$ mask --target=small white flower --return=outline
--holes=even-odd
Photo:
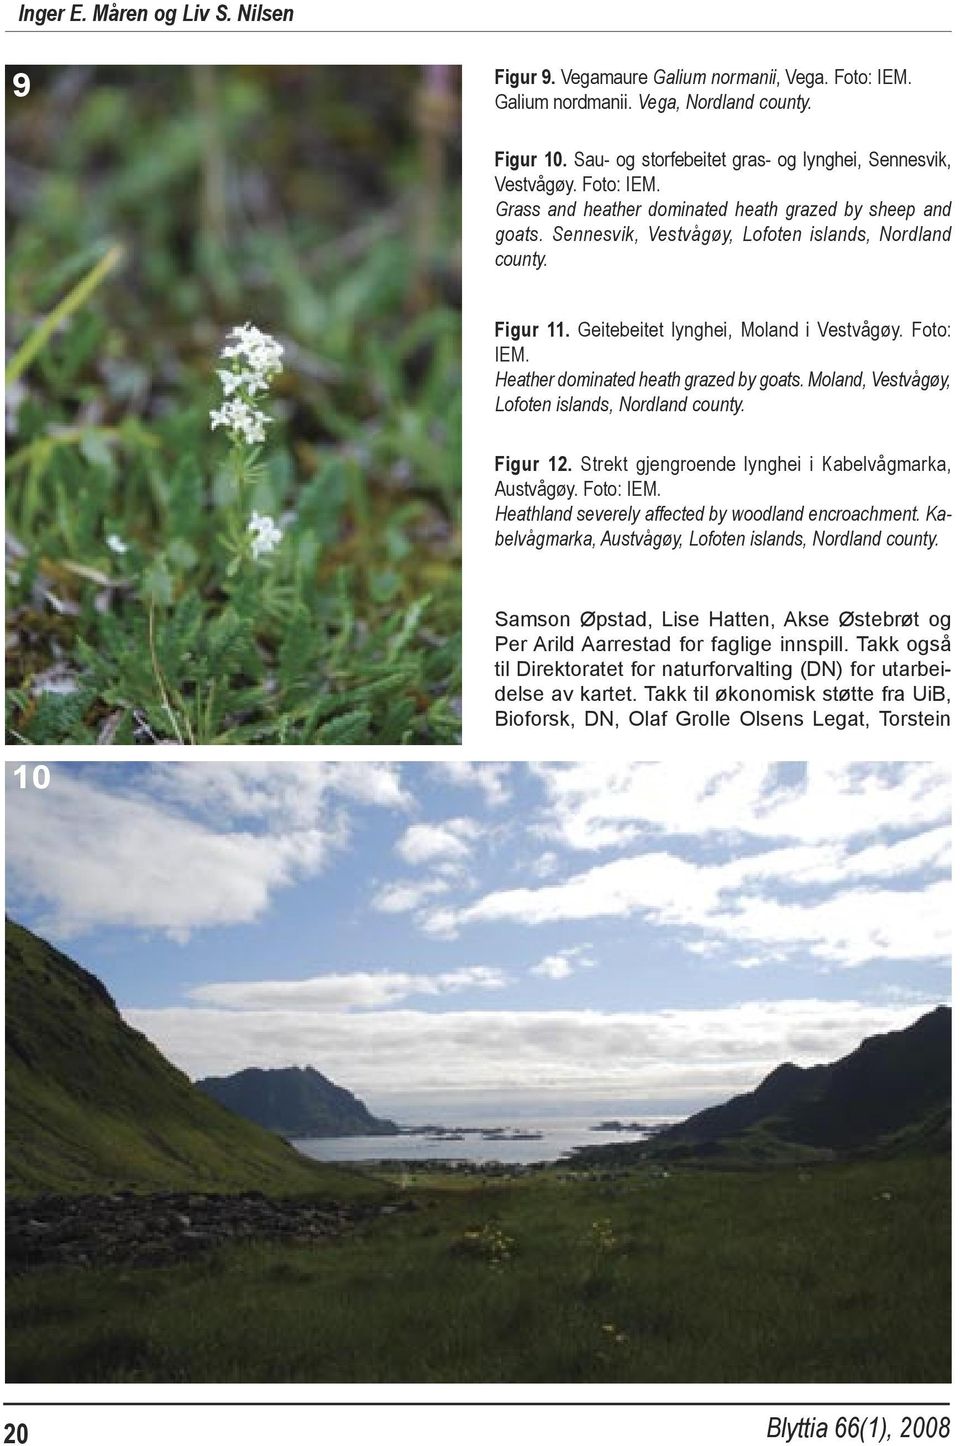
[[[239,390],[245,391],[248,395],[253,396],[269,389],[269,383],[265,374],[250,370],[232,371],[218,369],[217,374],[223,388],[225,396],[229,398],[233,393]]]
[[[276,339],[248,322],[232,329],[228,335],[227,343],[220,353],[223,359],[242,359],[256,378],[256,390],[264,390],[268,386],[269,378],[281,371],[283,347]],[[230,338],[235,338],[235,343],[230,345]]]
[[[227,398],[231,397],[233,393],[242,383],[245,373],[226,371],[228,370],[218,369],[217,374],[223,388],[224,393]]]
[[[225,427],[235,440],[244,440],[248,445],[265,440],[265,426],[271,419],[263,412],[241,399],[227,400],[221,407],[210,411],[211,431],[220,426]]]
[[[124,555],[128,550],[128,545],[115,533],[109,535],[106,539],[106,545],[112,552],[118,555]]]
[[[210,411],[211,430],[223,426],[235,441],[251,445],[265,440],[265,427],[271,419],[253,404],[253,398],[269,390],[271,378],[282,370],[282,345],[250,323],[244,323],[229,332],[220,357],[231,362],[231,366],[216,369],[225,399],[222,406]]]
[[[257,561],[261,556],[268,555],[276,548],[282,539],[282,530],[277,526],[269,515],[261,515],[255,511],[251,515],[247,529],[252,536],[250,545],[252,557]]]

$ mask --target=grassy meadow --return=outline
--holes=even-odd
[[[760,1171],[634,1169],[604,1181],[551,1170],[511,1182],[419,1176],[410,1192],[417,1211],[383,1217],[320,1245],[238,1244],[171,1268],[39,1270],[7,1282],[7,1377],[8,1381],[317,1382],[942,1382],[950,1379],[950,1160],[942,1155]]]
[[[7,120],[8,683],[6,721],[8,743],[276,744],[451,743],[459,741],[460,505],[459,136],[457,73],[451,67],[140,67],[125,69],[78,67],[32,68],[28,96],[11,99]],[[211,411],[221,405],[217,361],[230,329],[250,322],[279,340],[284,364],[265,400],[265,440],[246,456],[242,479],[224,430],[211,430]],[[242,555],[248,517],[265,517],[280,536],[268,557],[250,551],[232,571],[228,532]]]

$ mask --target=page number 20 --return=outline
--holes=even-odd
[[[12,84],[15,96],[18,98],[25,98],[29,93],[31,84],[29,75],[24,72],[16,72],[12,79]]]

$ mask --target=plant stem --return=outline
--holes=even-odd
[[[26,339],[7,365],[4,378],[8,384],[20,377],[58,326],[84,304],[109,273],[123,259],[124,249],[119,245],[114,245],[105,254],[40,323]]]
[[[212,66],[198,66],[194,72],[194,85],[203,146],[202,231],[220,258],[226,253],[228,236],[227,173],[226,157],[220,123],[216,73]]]
[[[155,646],[155,604],[151,598],[148,615],[148,639],[152,666],[163,706],[170,720],[179,743],[183,746],[184,740],[167,693]]]

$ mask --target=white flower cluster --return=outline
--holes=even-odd
[[[251,514],[247,529],[251,536],[251,553],[254,560],[258,560],[261,556],[270,554],[278,545],[282,539],[282,530],[277,526],[269,515],[261,515],[255,511]]]
[[[265,427],[271,419],[253,404],[252,398],[269,390],[271,379],[282,370],[282,346],[277,340],[250,323],[245,323],[230,330],[220,356],[232,363],[231,368],[219,368],[217,374],[223,388],[225,400],[222,406],[210,412],[211,430],[224,426],[233,439],[251,445],[265,441]]]
[[[265,441],[265,426],[270,419],[267,415],[241,398],[227,401],[218,409],[211,410],[210,414],[212,431],[221,426],[226,427],[235,441],[242,440],[249,445]]]
[[[232,329],[227,338],[228,343],[221,351],[221,358],[239,360],[246,363],[256,381],[256,387],[250,387],[251,392],[268,389],[271,378],[282,370],[283,347],[276,339],[248,322]],[[229,345],[230,338],[236,338],[235,344]]]

